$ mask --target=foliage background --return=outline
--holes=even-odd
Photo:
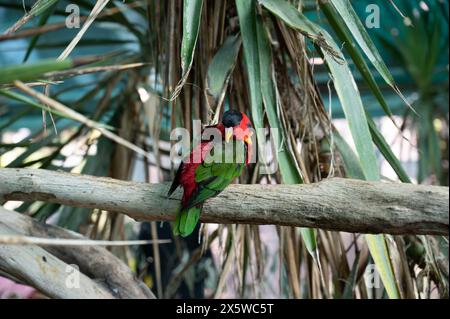
[[[76,4],[85,18],[90,14],[95,1],[41,1],[32,9],[33,1],[0,0],[0,25],[2,32],[22,18],[25,12],[37,13],[15,33],[0,35],[0,167],[34,167],[126,179],[154,182],[170,180],[176,167],[169,159],[171,129],[178,127],[192,128],[193,118],[210,124],[229,106],[248,113],[257,127],[281,127],[283,134],[277,143],[279,171],[271,176],[259,176],[254,165],[240,178],[240,183],[308,183],[335,176],[368,179],[392,179],[403,182],[448,185],[448,1],[375,1],[380,11],[380,28],[368,29],[362,25],[370,14],[366,9],[373,1],[212,1],[97,1],[108,3],[64,62],[41,63],[46,59],[57,59],[80,30],[65,28],[66,5]],[[161,297],[215,297],[350,298],[415,298],[448,297],[448,239],[420,236],[367,236],[287,227],[225,226],[199,228],[204,245],[199,245],[196,235],[184,240],[175,237],[173,244],[112,249]],[[137,223],[117,214],[42,203],[6,203],[7,207],[82,233],[94,239],[171,238],[170,224]],[[31,82],[46,80],[49,96],[149,153],[149,158],[138,155],[123,144],[117,144],[82,121],[69,120],[66,113],[48,112],[47,106],[14,88],[13,79]],[[385,288],[369,289],[364,282],[364,270],[375,261]],[[264,159],[269,166],[273,160],[273,151]],[[44,93],[42,84],[32,88]],[[259,143],[267,137],[258,135]]]

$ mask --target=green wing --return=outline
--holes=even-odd
[[[188,207],[192,207],[201,203],[208,199],[217,195],[221,192],[237,177],[241,175],[244,167],[244,163],[201,163],[196,170],[196,174],[195,179],[198,184],[198,190],[193,195],[186,206]]]
[[[236,177],[240,176],[246,164],[237,162],[236,157],[232,159],[231,163],[226,163],[224,155],[221,161],[217,162],[205,160],[203,163],[198,166],[195,172],[195,180],[198,185],[197,189],[192,195],[188,202],[180,211],[175,222],[174,229],[174,234],[185,237],[192,233],[198,221],[200,215],[203,202],[208,199],[216,196],[226,188]]]
[[[221,143],[215,146],[212,150],[206,157],[202,163],[198,166],[195,172],[195,180],[198,185],[196,192],[191,197],[185,208],[189,208],[202,203],[206,200],[217,195],[225,189],[236,177],[240,176],[243,170],[244,166],[245,153],[246,151],[242,142],[234,142],[232,143]],[[214,153],[220,149],[220,153]]]

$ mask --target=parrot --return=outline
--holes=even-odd
[[[217,196],[243,172],[244,167],[249,164],[252,154],[252,143],[253,127],[251,122],[247,116],[242,112],[235,110],[230,110],[223,113],[222,120],[219,124],[206,127],[217,129],[220,138],[212,139],[204,139],[203,131],[201,141],[181,163],[177,171],[168,193],[169,198],[180,185],[183,190],[183,195],[181,201],[181,205],[173,225],[173,235],[185,237],[189,236],[194,230],[197,224],[205,201],[210,198]],[[223,155],[226,149],[231,146],[235,148],[239,146],[243,147],[245,159],[238,161],[234,153],[231,160],[225,161]],[[222,150],[220,161],[213,156],[218,147]]]

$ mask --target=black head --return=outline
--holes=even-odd
[[[240,124],[242,120],[243,116],[241,112],[236,110],[231,110],[227,111],[223,114],[222,123],[225,127],[229,128],[230,127],[234,127],[240,125]]]

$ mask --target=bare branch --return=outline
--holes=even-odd
[[[43,76],[50,78],[55,79],[63,79],[65,80],[71,77],[95,73],[100,72],[105,72],[120,71],[132,69],[141,67],[147,64],[143,63],[130,63],[132,64],[117,65],[99,66],[87,68],[77,69],[73,69],[62,71],[58,71],[47,73]]]
[[[318,228],[339,231],[363,233],[412,234],[449,235],[449,195],[447,187],[428,186],[394,183],[372,182],[334,178],[316,184],[304,185],[232,185],[217,197],[210,200],[205,204],[201,221],[211,223],[268,224]],[[64,204],[77,207],[96,208],[124,213],[137,220],[160,221],[173,220],[179,205],[179,199],[169,199],[165,196],[170,185],[126,182],[112,179],[33,169],[0,169],[0,200],[41,201]]]
[[[35,287],[50,297],[61,298],[156,298],[143,282],[136,278],[127,265],[103,247],[91,246],[46,246],[42,248],[35,245],[21,246],[0,245],[0,272]],[[25,215],[6,210],[0,207],[0,234],[14,236],[32,236],[44,238],[75,240],[79,241],[87,239],[81,235],[56,226],[41,223]],[[80,288],[69,289],[66,284],[67,276],[72,273],[66,273],[68,265],[77,265],[80,272]]]
[[[78,271],[50,253],[37,246],[27,246],[21,247],[0,245],[0,270],[9,274],[34,287],[50,297],[59,298],[82,299],[80,298],[109,299],[114,298],[112,293],[105,287],[100,284],[95,282],[85,275]],[[5,223],[0,222],[0,233],[14,235],[18,233],[15,229]],[[72,274],[73,278],[77,277],[78,287],[72,287],[72,289],[66,285],[69,274]],[[3,218],[3,210],[0,212]]]
[[[39,237],[28,236],[12,235],[0,235],[0,245],[28,245],[51,246],[108,246],[112,247],[123,246],[144,245],[155,244],[164,244],[171,243],[171,240],[128,240],[120,241],[100,240],[78,239],[45,238]]]

